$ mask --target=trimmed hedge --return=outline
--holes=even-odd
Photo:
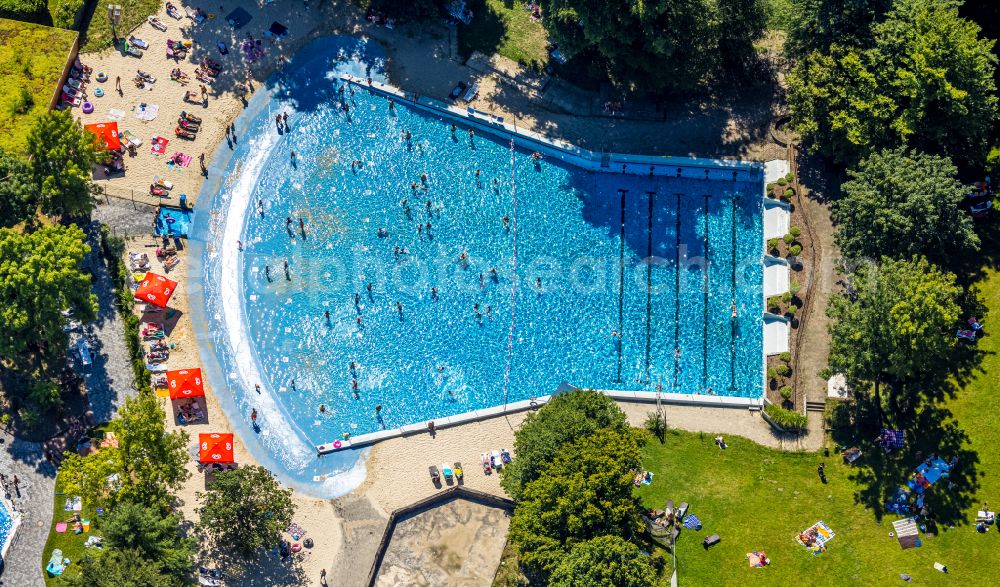
[[[767,416],[778,426],[786,431],[793,432],[799,432],[803,431],[807,428],[808,420],[804,414],[791,410],[785,409],[775,404],[769,404],[763,409]]]
[[[145,367],[144,350],[139,331],[140,319],[133,311],[134,303],[132,292],[127,284],[128,270],[124,262],[123,257],[126,248],[124,239],[110,236],[107,226],[101,225],[101,244],[104,257],[112,277],[115,288],[115,304],[125,326],[125,338],[134,375],[136,387],[140,392],[152,392],[150,372]]]

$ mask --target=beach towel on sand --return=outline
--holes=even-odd
[[[191,155],[186,155],[181,152],[175,152],[169,161],[178,166],[183,167],[188,167],[193,159]]]
[[[151,138],[151,153],[159,155],[165,154],[167,144],[169,143],[169,140],[163,137],[157,136]]]

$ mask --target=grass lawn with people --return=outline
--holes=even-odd
[[[111,24],[107,16],[107,3],[97,2],[86,5],[82,28],[81,52],[92,52],[111,46],[113,39]],[[165,3],[160,0],[116,0],[115,4],[122,6],[121,19],[116,29],[119,36],[124,36],[138,25],[145,21],[149,15],[156,14]],[[181,5],[178,1],[174,4]]]
[[[6,19],[0,19],[0,87],[6,89],[0,93],[0,147],[11,152],[24,151],[26,138],[34,117],[47,110],[77,33],[61,29]]]
[[[952,399],[907,428],[908,448],[887,455],[869,442],[858,444],[866,453],[854,466],[843,463],[833,440],[829,441],[831,456],[774,451],[738,437],[725,437],[729,448],[722,450],[714,444],[714,435],[669,431],[663,444],[654,439],[643,449],[645,466],[655,473],[654,482],[636,491],[645,508],[663,508],[666,500],[685,501],[704,524],[702,531],[684,530],[676,543],[680,584],[753,584],[870,585],[902,584],[900,573],[908,573],[917,585],[977,584],[995,568],[1000,539],[996,525],[983,535],[974,530],[974,517],[985,499],[993,510],[1000,508],[1000,453],[1000,420],[997,416],[1000,406],[994,383],[1000,370],[1000,336],[990,335],[990,319],[983,321],[986,334],[978,343],[982,356],[981,367]],[[892,533],[891,522],[901,517],[879,508],[894,488],[904,483],[917,464],[915,450],[926,456],[936,450],[946,459],[957,454],[961,458],[952,476],[954,487],[949,490],[946,479],[929,488],[926,501],[938,515],[937,534],[921,532],[922,547],[903,550]],[[821,519],[837,533],[825,552],[815,556],[794,540],[797,534]],[[979,283],[982,300],[995,312],[1000,314],[1000,273],[989,269]],[[764,549],[772,563],[766,568],[749,568],[744,555]],[[722,542],[707,550],[702,548],[703,537],[719,533]],[[822,483],[816,469],[824,461],[828,483]],[[948,566],[948,575],[933,569],[936,561]]]
[[[523,2],[510,3],[503,0],[470,0],[466,6],[474,12],[474,17],[470,25],[459,24],[457,28],[458,32],[458,49],[463,58],[468,58],[475,50],[487,56],[497,53],[512,60],[536,69],[542,69],[548,60],[547,47],[547,32],[541,22],[532,19]]]
[[[78,512],[65,510],[66,499],[73,497],[62,493],[62,484],[59,477],[57,477],[54,497],[52,525],[43,552],[42,560],[38,562],[42,567],[46,582],[50,586],[65,585],[64,581],[44,571],[54,549],[62,550],[64,558],[69,558],[71,562],[66,568],[62,576],[72,576],[78,574],[78,563],[88,549],[83,546],[90,536],[101,536],[99,527],[100,519],[97,515],[95,505],[82,502],[82,510]],[[74,533],[72,517],[78,513],[82,519],[90,520],[89,532]],[[56,532],[55,527],[58,522],[67,522],[67,528],[65,532]]]

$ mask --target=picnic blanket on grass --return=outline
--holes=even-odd
[[[882,429],[880,434],[878,443],[887,453],[897,449],[901,449],[905,447],[905,440],[904,431],[898,430]]]
[[[819,549],[824,549],[826,544],[836,536],[834,532],[824,521],[819,521],[796,536],[796,541],[815,552]]]
[[[75,496],[71,498],[66,498],[64,506],[65,511],[82,511],[82,497],[79,496]]]
[[[898,541],[902,549],[914,548],[921,545],[919,538],[919,530],[914,518],[904,518],[906,519],[897,520],[892,523]]]

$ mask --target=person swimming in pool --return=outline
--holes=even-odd
[[[438,298],[438,293],[436,289],[436,287],[432,287],[431,290],[431,298],[436,301]]]
[[[269,265],[266,264],[265,267],[265,275],[269,282],[271,279],[271,277]]]
[[[422,172],[420,178],[421,184],[426,185],[427,183],[428,176],[427,176],[426,172]]]
[[[504,230],[508,230],[509,228],[509,224],[510,220],[508,215],[504,215],[502,219],[502,222]]]

